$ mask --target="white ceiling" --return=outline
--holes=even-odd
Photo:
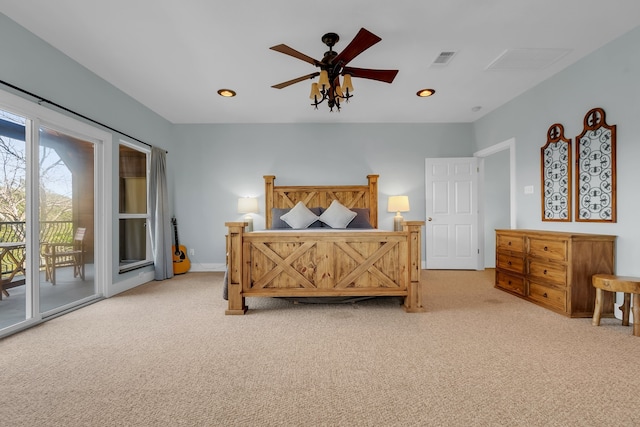
[[[285,0],[93,0],[0,0],[0,11],[172,123],[262,123],[393,122],[404,123],[471,122],[498,107],[619,36],[640,25],[640,0],[327,0],[323,1]],[[278,90],[271,86],[318,70],[312,65],[268,48],[281,43],[319,60],[327,49],[320,39],[325,32],[338,32],[340,40],[333,50],[342,51],[362,26],[383,39],[350,62],[352,67],[400,70],[393,84],[354,78],[354,98],[338,113],[330,113],[324,104],[316,112],[309,104],[310,80]],[[525,49],[505,58],[524,68],[486,69],[509,49]],[[547,58],[546,53],[567,53],[551,64],[541,67],[527,61]],[[431,65],[443,50],[457,52],[447,66]],[[233,88],[239,95],[228,100],[215,94],[219,88]],[[436,88],[436,96],[420,99],[414,94],[422,88]]]

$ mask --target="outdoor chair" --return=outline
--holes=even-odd
[[[42,255],[45,262],[45,280],[50,281],[54,286],[56,283],[56,269],[60,267],[65,267],[72,266],[74,278],[79,276],[83,281],[85,277],[84,254],[83,241],[85,236],[86,228],[77,228],[72,243],[43,243],[43,250]]]

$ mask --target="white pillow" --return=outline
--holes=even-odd
[[[328,208],[320,215],[319,220],[332,228],[346,228],[349,223],[357,216],[357,213],[349,209],[336,200],[334,200]]]
[[[298,229],[303,229],[308,227],[313,223],[319,219],[319,217],[306,207],[303,202],[300,201],[288,212],[280,217],[280,219],[286,222],[291,228]]]

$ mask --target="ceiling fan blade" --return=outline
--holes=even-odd
[[[373,45],[381,41],[381,38],[377,36],[362,27],[348,46],[333,59],[332,64],[337,64],[341,63],[341,66],[344,66],[357,56]]]
[[[302,81],[314,78],[320,74],[319,72],[315,72],[310,74],[303,76],[284,82],[271,86],[273,88],[281,89],[283,88]]]
[[[349,74],[353,77],[363,78],[368,79],[380,81],[388,83],[392,83],[398,72],[398,70],[388,70],[368,69],[349,67],[344,67],[342,73],[343,74]]]
[[[275,46],[270,47],[271,50],[277,51],[291,56],[309,63],[315,66],[319,66],[319,61],[316,60],[284,44],[280,44]]]

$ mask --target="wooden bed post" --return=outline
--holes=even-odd
[[[378,179],[379,175],[367,175],[369,190],[369,202],[368,207],[375,207],[375,209],[369,209],[370,223],[374,228],[378,228]]]
[[[421,228],[426,224],[422,221],[405,221],[403,227],[403,231],[409,232],[409,270],[408,293],[403,305],[403,309],[407,312],[424,312],[425,309],[422,303],[422,290],[420,281],[421,269]]]
[[[265,206],[267,207],[265,213],[265,229],[271,229],[272,219],[272,213],[270,207],[274,207],[274,182],[276,177],[273,175],[267,175],[263,176],[265,183]]]
[[[243,274],[242,245],[244,229],[247,224],[246,222],[226,222],[225,224],[228,228],[227,280],[228,294],[228,308],[224,313],[228,315],[243,315],[247,310],[245,303],[245,299],[242,293],[243,289]]]

